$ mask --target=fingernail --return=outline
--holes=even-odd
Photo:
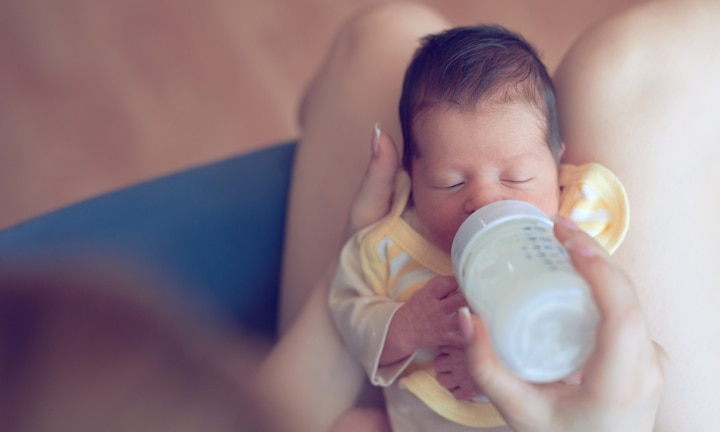
[[[473,337],[473,327],[469,308],[466,306],[462,306],[458,311],[459,329],[464,342],[467,345],[472,341]]]
[[[582,372],[579,371],[574,373],[566,378],[562,379],[562,382],[566,384],[575,385],[582,384]]]
[[[552,219],[557,225],[569,231],[579,231],[578,225],[572,220],[566,217],[559,215],[555,215]]]
[[[379,123],[375,123],[373,136],[371,141],[371,145],[372,157],[377,156],[377,155],[379,151],[379,140],[381,133],[380,125]]]

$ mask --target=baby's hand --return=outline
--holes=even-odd
[[[483,395],[482,389],[476,383],[472,377],[467,366],[467,357],[464,349],[455,348],[455,347],[446,346],[440,348],[440,352],[435,358],[433,362],[433,366],[437,373],[437,379],[440,384],[451,392],[457,400],[469,400]]]
[[[465,299],[458,290],[457,283],[454,278],[439,276],[432,279],[399,308],[391,321],[385,346],[380,361],[381,366],[406,358],[419,348],[446,346],[463,347],[463,341],[459,332],[458,317],[457,313],[459,308],[466,305]]]
[[[468,305],[458,289],[457,283],[453,277],[435,277],[409,299],[398,312],[397,319],[406,329],[409,340],[414,341],[415,348],[437,347],[447,345],[462,348],[464,344],[460,332],[457,314],[460,307]]]

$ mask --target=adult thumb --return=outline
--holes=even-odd
[[[371,139],[372,155],[356,197],[351,206],[348,227],[348,235],[379,220],[389,212],[395,188],[395,179],[399,165],[399,155],[392,138],[376,125]]]

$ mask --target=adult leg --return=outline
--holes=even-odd
[[[301,110],[302,136],[297,150],[288,212],[281,296],[281,331],[297,316],[318,278],[339,253],[349,208],[370,156],[370,141],[376,122],[401,145],[401,137],[397,108],[405,69],[421,37],[448,27],[448,23],[431,10],[423,6],[409,3],[400,3],[372,7],[355,17],[341,30],[327,59],[306,93]]]
[[[716,247],[720,242],[720,227],[716,220],[720,210],[720,200],[713,186],[720,183],[720,72],[720,27],[720,4],[712,1],[680,2],[666,1],[638,6],[592,29],[578,40],[558,69],[556,77],[562,132],[567,144],[566,160],[573,163],[595,161],[605,164],[619,176],[627,188],[632,212],[632,221],[627,238],[616,254],[617,260],[633,279],[644,302],[654,338],[665,347],[671,359],[665,395],[658,416],[657,429],[665,431],[692,430],[720,430],[720,419],[715,412],[720,402],[720,370],[717,366],[720,355],[720,339],[716,336],[720,325],[720,297]]]
[[[341,31],[326,63],[308,91],[302,111],[303,135],[297,151],[286,243],[282,309],[286,332],[261,368],[256,381],[259,400],[268,413],[283,412],[271,418],[277,431],[328,431],[340,417],[355,405],[367,378],[357,361],[347,352],[334,327],[327,304],[328,287],[344,234],[349,208],[371,155],[371,139],[374,124],[378,122],[397,139],[400,135],[396,111],[404,69],[421,36],[441,29],[446,23],[425,7],[408,4],[395,4],[371,8],[354,19]],[[383,138],[369,172],[394,172],[398,160],[390,157],[393,145]],[[357,411],[334,426],[382,427],[382,420],[377,411]]]

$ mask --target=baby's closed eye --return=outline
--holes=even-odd
[[[430,187],[434,189],[445,190],[453,190],[459,188],[465,184],[465,179],[459,176],[438,176],[436,177],[429,177],[427,183]]]
[[[515,177],[513,178],[504,178],[500,180],[504,183],[511,184],[520,184],[532,182],[531,181],[535,178],[531,177]]]
[[[440,188],[448,190],[452,190],[457,189],[464,185],[464,182],[461,181],[461,182],[452,183],[446,186],[441,186]]]
[[[500,181],[505,184],[513,185],[517,185],[531,182],[536,176],[534,171],[528,167],[524,168],[520,167],[512,167],[512,169],[502,170],[498,173],[498,177]]]

